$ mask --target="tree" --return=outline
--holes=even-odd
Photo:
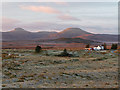
[[[115,44],[114,47],[115,51],[118,47],[117,44]]]
[[[67,53],[67,51],[68,50],[64,49],[63,53]]]
[[[112,44],[111,49],[112,49],[116,50],[118,46],[116,45],[118,44]]]
[[[111,49],[114,49],[114,44],[112,44],[111,47]]]
[[[42,48],[40,47],[42,46],[37,45],[35,49],[35,52],[38,53],[40,52]]]
[[[114,44],[112,44],[111,47],[111,49],[114,49]]]
[[[107,46],[105,42],[102,46],[104,46],[104,50],[107,50]]]
[[[88,44],[87,43],[86,48],[89,48],[91,46]]]
[[[66,56],[68,55],[67,50],[65,48],[62,53],[61,54],[61,55]]]

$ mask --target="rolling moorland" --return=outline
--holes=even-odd
[[[42,50],[40,53],[36,54],[34,50],[26,49],[3,49],[2,62],[2,72],[3,70],[2,87],[5,88],[118,88],[118,51],[116,51],[112,52],[111,50],[97,51],[89,51],[89,52],[82,50],[68,50],[67,52],[72,55],[71,57],[61,56],[62,57],[58,56],[64,50]]]

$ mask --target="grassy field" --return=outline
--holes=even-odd
[[[63,50],[44,50],[40,53],[38,54],[34,53],[34,50],[26,49],[3,49],[2,52],[3,53],[2,58],[2,66],[3,76],[2,83],[2,87],[7,88],[34,88],[114,88],[118,87],[118,55],[117,50],[113,52],[109,50],[105,51],[93,51],[75,50],[69,51],[67,52],[73,55],[72,57],[59,57],[55,55],[59,55],[62,51]]]

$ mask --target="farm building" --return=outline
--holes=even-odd
[[[85,48],[85,50],[97,50],[95,51],[100,50],[104,50],[104,46],[100,45],[99,46],[95,46],[92,48]]]
[[[100,45],[101,46],[96,46],[92,48],[95,50],[104,50],[104,46]]]

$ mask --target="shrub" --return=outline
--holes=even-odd
[[[64,56],[62,57],[66,56],[70,57],[74,55],[68,53],[66,49],[64,49],[62,53],[56,56]]]
[[[35,49],[35,52],[38,53],[40,52],[42,48],[40,48],[42,47],[37,45]]]

